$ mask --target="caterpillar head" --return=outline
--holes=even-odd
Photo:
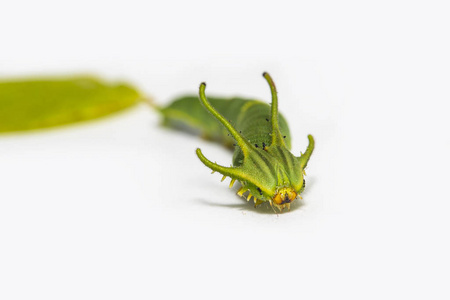
[[[203,155],[200,149],[196,150],[197,155],[202,162],[214,172],[218,172],[224,175],[223,180],[228,176],[232,179],[230,188],[237,179],[242,183],[242,188],[238,191],[238,195],[245,196],[249,200],[254,197],[256,206],[266,201],[281,211],[285,208],[290,209],[290,205],[300,194],[304,188],[304,171],[314,148],[314,140],[312,136],[308,135],[309,144],[304,154],[298,157],[294,156],[288,149],[279,128],[278,119],[278,102],[276,89],[272,79],[268,73],[264,73],[263,75],[270,85],[272,95],[271,116],[271,144],[263,149],[256,147],[252,144],[238,131],[210,104],[205,95],[205,83],[200,84],[200,100],[203,106],[220,122],[224,125],[241,149],[243,157],[242,164],[235,167],[225,167],[212,162]]]

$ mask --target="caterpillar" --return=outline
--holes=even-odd
[[[210,169],[223,175],[222,182],[228,177],[232,178],[229,185],[230,189],[237,180],[242,185],[236,194],[249,200],[254,197],[255,208],[266,201],[281,212],[286,208],[290,211],[290,205],[303,191],[305,187],[305,169],[313,151],[315,143],[312,135],[308,135],[309,144],[305,152],[297,157],[290,152],[291,140],[289,129],[286,120],[278,111],[278,103],[277,92],[274,82],[269,74],[265,72],[263,76],[270,86],[272,101],[270,106],[262,101],[238,98],[227,99],[217,98],[208,99],[205,94],[206,83],[200,83],[199,97],[191,96],[185,96],[175,100],[166,107],[161,107],[151,104],[163,115],[163,125],[174,127],[183,127],[198,132],[205,138],[215,140],[229,147],[234,147],[232,166],[226,167],[213,162],[204,156],[200,148],[196,148],[196,153],[201,162]]]

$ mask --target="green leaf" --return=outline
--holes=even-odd
[[[23,80],[6,80],[0,81],[0,132],[7,132],[28,130],[55,126],[98,118],[129,107],[137,103],[141,98],[139,92],[129,85],[122,83],[105,83],[94,77],[82,76],[84,77],[56,78],[46,78]]]

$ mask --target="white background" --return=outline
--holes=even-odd
[[[449,299],[450,260],[448,175],[450,142],[448,114],[450,61],[448,8],[445,1],[298,1],[144,1],[16,1],[2,4],[0,12],[0,77],[49,74],[93,73],[111,80],[126,80],[163,105],[179,94],[196,92],[200,81],[208,82],[207,94],[256,97],[269,102],[270,91],[261,74],[268,70],[278,86],[281,112],[287,117],[293,136],[293,153],[305,150],[308,132],[316,138],[316,149],[310,161],[303,204],[298,203],[291,212],[275,215],[268,207],[255,208],[227,188],[229,179],[223,183],[197,160],[194,151],[199,146],[207,157],[225,165],[231,163],[231,154],[220,146],[159,126],[159,116],[144,105],[102,120],[33,133],[0,136],[0,299],[401,299]]]

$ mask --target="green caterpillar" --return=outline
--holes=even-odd
[[[163,116],[163,124],[170,126],[179,127],[180,125],[199,132],[206,138],[220,141],[227,146],[234,145],[233,167],[226,167],[216,164],[205,157],[200,149],[196,149],[196,154],[203,164],[214,172],[218,172],[223,175],[222,181],[227,177],[231,177],[230,189],[237,179],[242,185],[237,195],[246,197],[247,201],[254,197],[255,207],[265,202],[269,202],[272,207],[276,207],[280,212],[285,208],[290,209],[290,204],[298,197],[305,187],[304,172],[314,148],[314,140],[312,136],[308,135],[309,144],[304,154],[299,157],[294,156],[290,151],[291,145],[289,129],[286,120],[278,112],[278,103],[276,87],[268,72],[263,74],[270,87],[272,96],[271,106],[259,101],[236,98],[228,100],[216,98],[208,100],[205,95],[206,83],[201,83],[199,91],[199,102],[197,97],[190,96],[179,98],[166,107],[162,108],[155,106]]]

